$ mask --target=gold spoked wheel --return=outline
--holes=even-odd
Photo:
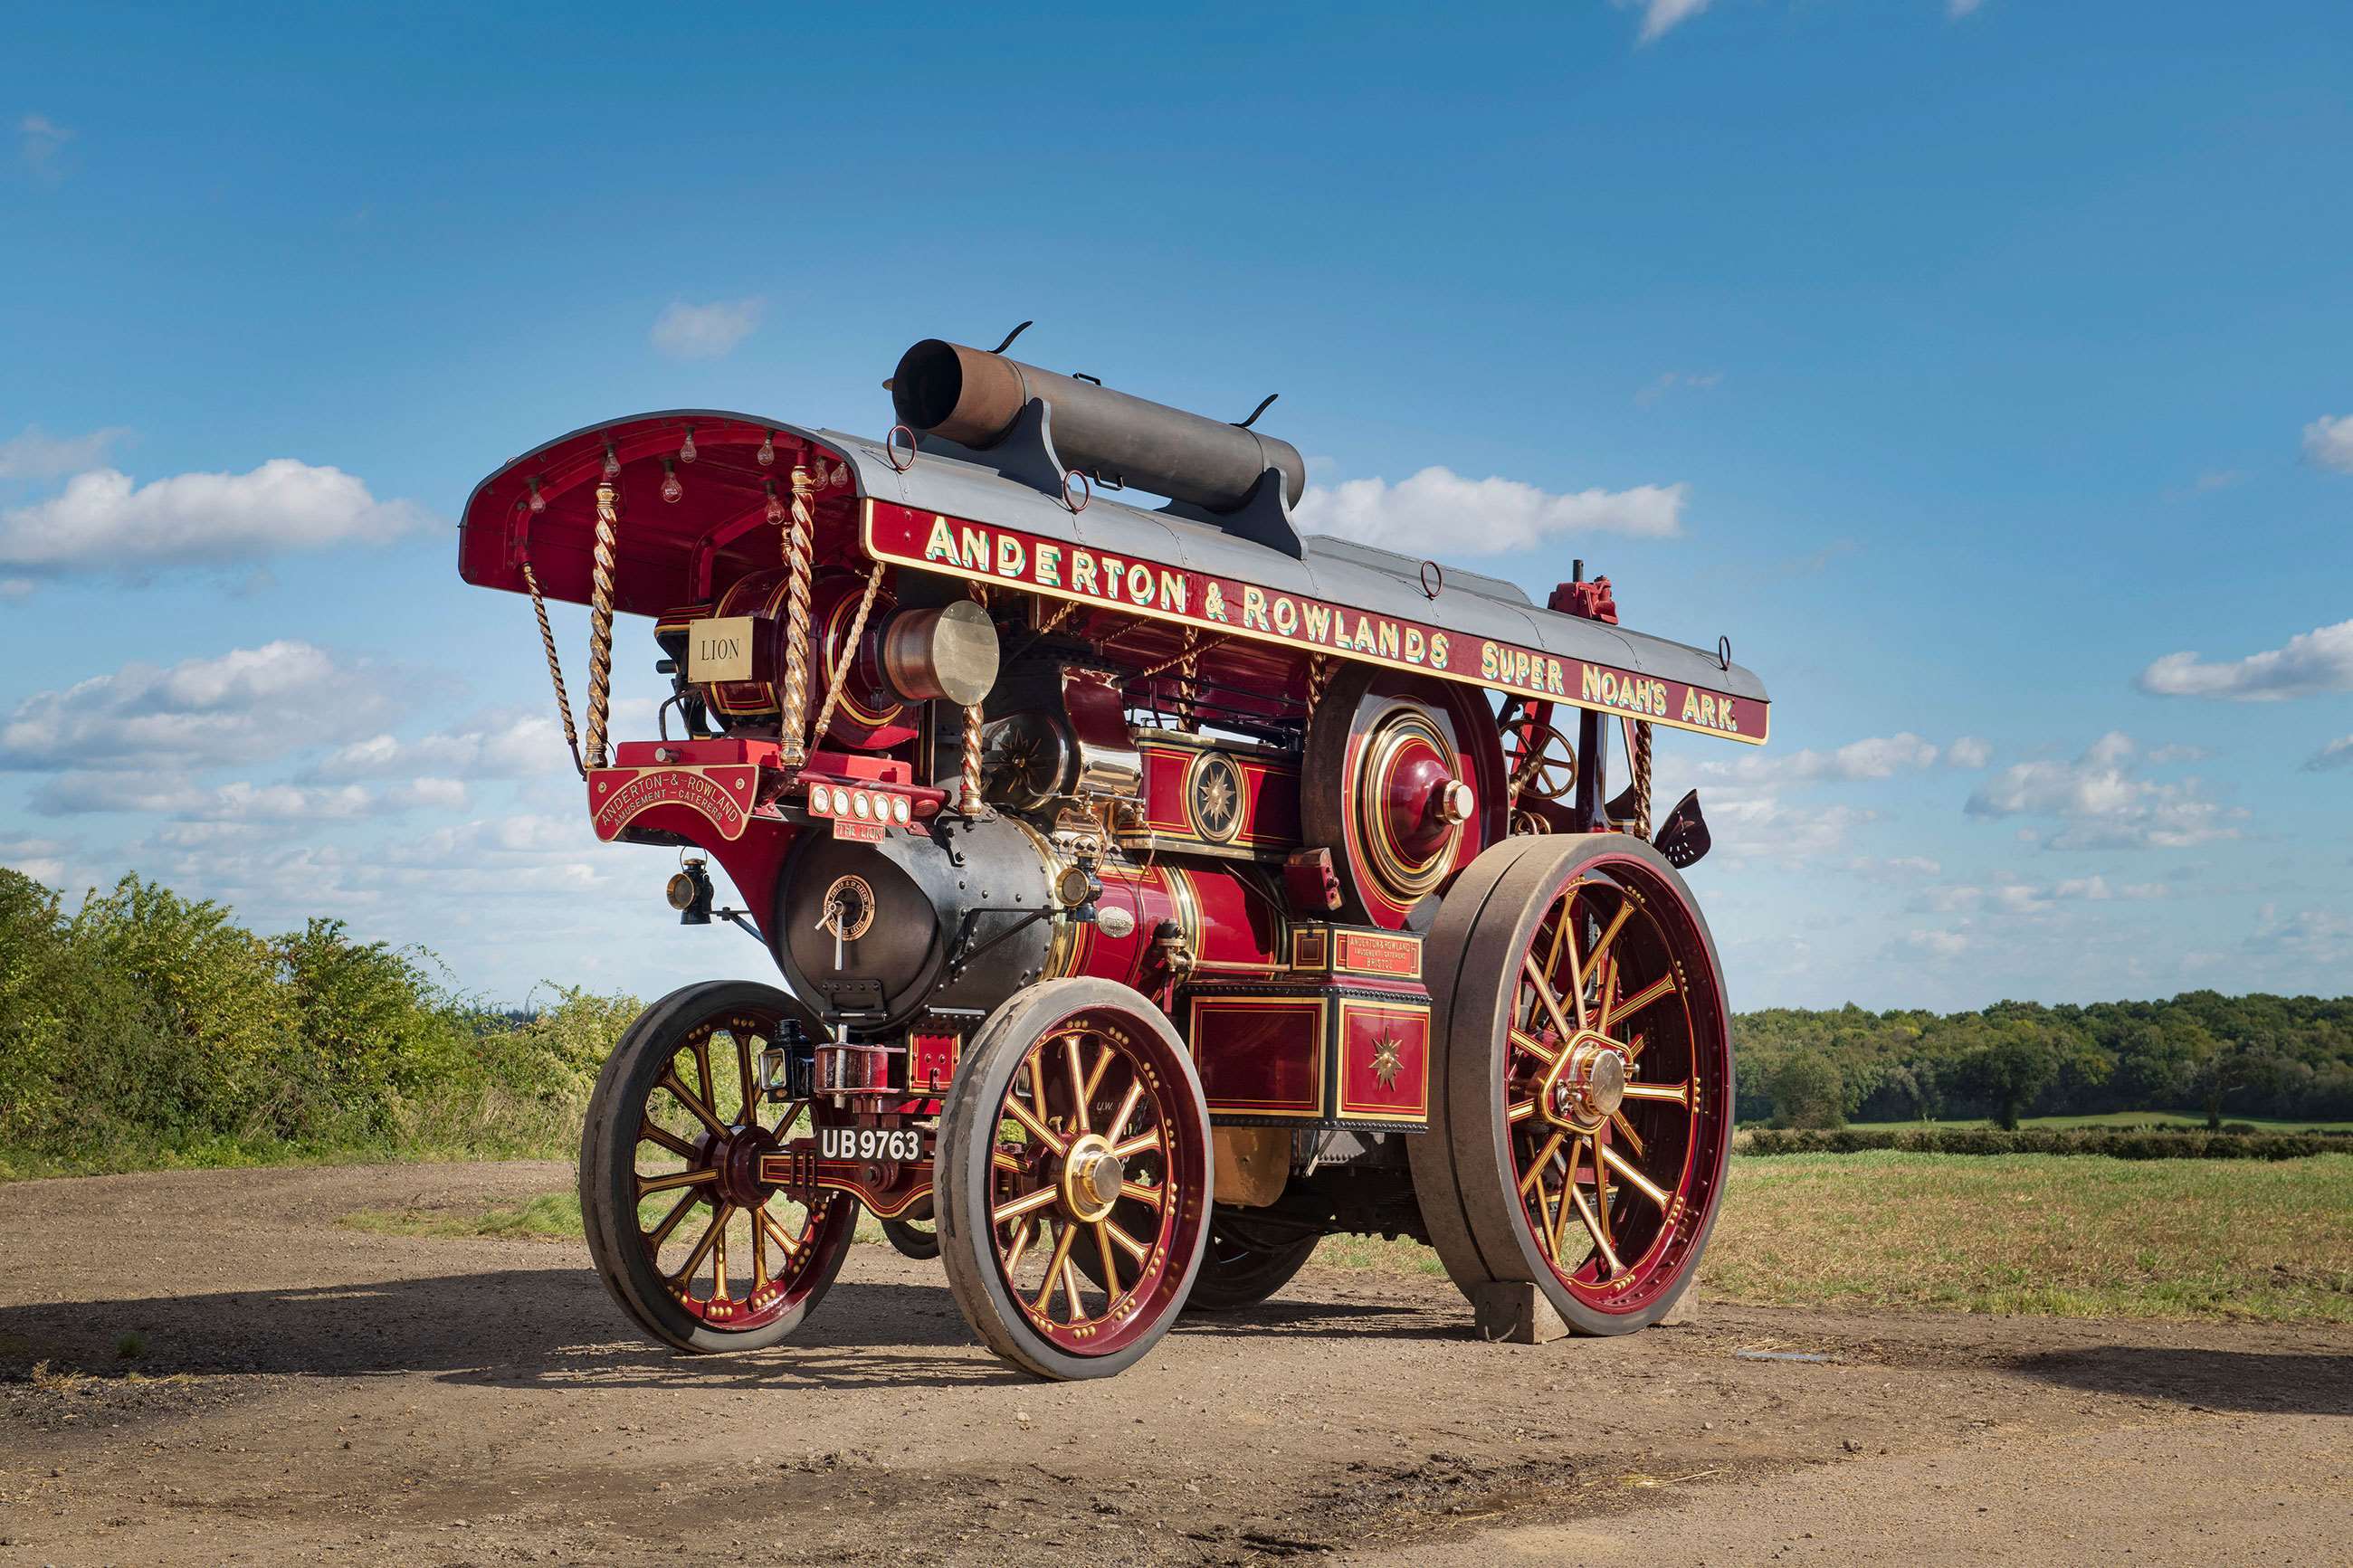
[[[1555,802],[1565,801],[1576,787],[1577,762],[1572,743],[1552,724],[1530,721],[1513,727],[1506,731],[1515,741],[1507,763],[1511,778],[1520,781],[1520,794],[1532,794]]]
[[[760,1053],[777,1038],[788,1003],[773,986],[724,981],[683,987],[648,1009],[627,1031],[601,1073],[584,1131],[579,1183],[585,1226],[597,1272],[618,1304],[656,1340],[682,1350],[703,1352],[761,1348],[790,1335],[829,1287],[855,1231],[857,1204],[844,1195],[778,1188],[761,1179],[760,1156],[810,1131],[806,1103],[770,1104],[758,1088]]]
[[[1620,834],[1513,839],[1480,859],[1453,889],[1428,942],[1444,1060],[1433,1077],[1432,1132],[1410,1145],[1416,1188],[1433,1242],[1451,1276],[1473,1298],[1490,1283],[1534,1281],[1573,1330],[1594,1334],[1627,1332],[1658,1320],[1690,1282],[1719,1205],[1730,1142],[1731,1058],[1720,967],[1705,926],[1679,876],[1651,847]]]
[[[977,1335],[1006,1361],[1042,1377],[1070,1379],[1107,1376],[1135,1362],[1176,1321],[1202,1259],[1208,1204],[1208,1127],[1205,1103],[1188,1057],[1166,1019],[1140,994],[1104,979],[1063,979],[1031,986],[1000,1006],[967,1046],[944,1106],[935,1205],[940,1243],[953,1292]]]

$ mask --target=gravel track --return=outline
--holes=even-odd
[[[631,1339],[574,1245],[375,1237],[337,1223],[358,1208],[479,1208],[566,1184],[566,1166],[515,1163],[149,1173],[0,1186],[0,1564],[673,1563],[714,1558],[850,1564],[990,1563],[1077,1555],[1091,1564],[1242,1564],[1300,1557],[1360,1564],[2031,1563],[2353,1563],[2353,1334],[2264,1327],[1822,1312],[1702,1305],[1696,1324],[1624,1340],[1510,1348],[1470,1340],[1467,1310],[1442,1280],[1314,1269],[1243,1320],[1184,1324],[1136,1368],[1108,1383],[1049,1386],[1017,1377],[972,1343],[936,1266],[860,1246],[798,1342],[748,1358],[680,1358]],[[1759,1348],[1829,1354],[1828,1363],[1742,1358]]]

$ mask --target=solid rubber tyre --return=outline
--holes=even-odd
[[[766,1349],[793,1334],[829,1289],[854,1237],[859,1205],[845,1194],[828,1194],[821,1205],[807,1205],[804,1247],[777,1296],[753,1310],[749,1298],[735,1327],[712,1314],[712,1303],[680,1295],[658,1267],[660,1243],[649,1248],[639,1227],[638,1136],[661,1081],[697,1035],[760,1037],[800,1010],[776,987],[746,981],[702,982],[676,990],[645,1010],[626,1030],[602,1068],[585,1119],[577,1184],[585,1230],[595,1268],[617,1305],[652,1339],[691,1354]],[[702,1160],[715,1164],[727,1142],[712,1134]],[[717,1100],[719,1089],[708,1080],[696,1086]]]
[[[978,1339],[1006,1362],[1041,1379],[1075,1380],[1112,1376],[1139,1360],[1174,1323],[1195,1280],[1205,1248],[1209,1201],[1209,1124],[1200,1085],[1181,1039],[1156,1006],[1133,989],[1102,978],[1066,978],[1034,984],[1003,1003],[981,1026],[963,1052],[944,1103],[935,1170],[937,1232],[952,1293]],[[1124,1295],[1106,1289],[1103,1314],[1091,1317],[1071,1284],[1066,1320],[1052,1310],[1061,1272],[1049,1264],[1043,1298],[1016,1293],[1010,1274],[1036,1258],[1021,1241],[1024,1230],[1055,1226],[1056,1257],[1067,1260],[1082,1231],[1107,1234],[1072,1210],[1066,1196],[1049,1201],[1028,1225],[997,1217],[1013,1186],[1033,1204],[1049,1187],[1066,1194],[1072,1180],[1066,1168],[1082,1150],[1076,1106],[1095,1137],[1145,1125],[1135,1119],[1147,1102],[1160,1150],[1132,1156],[1153,1184],[1126,1177],[1106,1222],[1147,1251]],[[1137,1100],[1127,1122],[1112,1127],[1099,1102],[1076,1091],[1093,1056],[1090,1047],[1113,1049],[1122,1084],[1135,1085]],[[1063,1159],[1034,1132],[1008,1143],[1007,1128],[1021,1128],[1008,1104],[1016,1101],[1071,1152]],[[1048,1047],[1071,1040],[1069,1078],[1060,1068],[1064,1051]],[[1153,1217],[1150,1239],[1135,1236],[1147,1211]]]
[[[1408,1142],[1416,1193],[1429,1235],[1451,1278],[1474,1302],[1489,1285],[1533,1282],[1574,1332],[1594,1336],[1632,1332],[1662,1318],[1688,1287],[1720,1208],[1730,1144],[1731,1058],[1721,965],[1705,923],[1681,877],[1652,847],[1627,835],[1517,837],[1481,855],[1451,889],[1425,944],[1433,1004],[1430,1132]],[[1552,1129],[1514,1071],[1529,1066],[1525,1027],[1513,1033],[1524,1000],[1521,976],[1541,931],[1554,930],[1553,910],[1574,923],[1579,898],[1615,910],[1633,906],[1619,927],[1635,933],[1606,954],[1610,964],[1640,963],[1655,1006],[1671,995],[1677,1006],[1628,1058],[1618,1043],[1602,1040],[1594,1052],[1617,1045],[1626,1075],[1681,1063],[1678,1084],[1629,1087],[1631,1115],[1650,1121],[1656,1155],[1620,1138],[1607,1117],[1584,1132],[1567,1128],[1543,1173],[1525,1151]],[[1615,1214],[1625,1214],[1646,1247],[1633,1262],[1606,1252]],[[1569,1264],[1567,1240],[1589,1234],[1592,1256]],[[1544,1229],[1531,1215],[1524,1178],[1535,1182],[1535,1207],[1558,1220]],[[1672,1180],[1640,1162],[1681,1160]],[[1560,1205],[1552,1208],[1544,1174],[1558,1175]],[[1681,1091],[1681,1115],[1664,1109],[1670,1089]],[[1613,997],[1590,999],[1602,1024]],[[1578,1181],[1588,1171],[1601,1179],[1589,1194]],[[1552,1029],[1539,1040],[1572,1054]],[[1643,1184],[1611,1173],[1631,1163]],[[1570,939],[1572,972],[1585,934]],[[1570,1040],[1597,1039],[1578,1024]]]

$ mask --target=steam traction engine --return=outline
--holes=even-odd
[[[1106,1376],[1139,1358],[1183,1310],[1242,1309],[1276,1291],[1334,1230],[1425,1237],[1492,1331],[1549,1307],[1579,1332],[1622,1333],[1656,1321],[1690,1280],[1717,1207],[1730,1138],[1730,1062],[1721,967],[1680,871],[1708,845],[1694,796],[1653,825],[1649,763],[1656,728],[1764,742],[1767,696],[1728,657],[1621,629],[1607,579],[1566,583],[1540,607],[1509,584],[1294,530],[1304,464],[1287,443],[987,353],[931,340],[906,353],[891,384],[898,422],[884,443],[707,410],[628,416],[562,437],[500,468],[468,500],[459,545],[467,582],[531,594],[598,837],[678,849],[670,900],[690,923],[713,918],[715,860],[786,983],[688,985],[640,1016],[603,1069],[583,1140],[580,1188],[596,1268],[648,1334],[687,1352],[762,1348],[794,1332],[839,1269],[862,1207],[908,1252],[937,1254],[974,1331],[1008,1362],[1048,1378]],[[672,688],[655,739],[607,742],[612,620],[649,616]],[[543,605],[549,596],[590,607],[586,722],[577,734]],[[1609,794],[1613,735],[1631,784]]]

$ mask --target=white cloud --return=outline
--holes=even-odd
[[[275,458],[245,474],[186,473],[139,485],[119,470],[105,468],[77,474],[55,498],[0,513],[0,565],[40,572],[94,570],[132,573],[161,565],[216,564],[250,560],[287,551],[388,542],[433,526],[427,513],[406,500],[377,501],[360,479],[332,467],[313,467],[291,458]]]
[[[1983,0],[1947,0],[1947,7],[1948,18],[1958,19],[1972,15],[1980,8]]]
[[[307,771],[306,776],[322,781],[430,775],[448,780],[523,778],[570,772],[570,757],[557,722],[550,717],[503,710],[471,720],[462,728],[404,742],[385,732],[342,746]]]
[[[2303,452],[2307,462],[2339,472],[2353,473],[2353,415],[2334,416],[2324,416],[2305,426],[2303,432]]]
[[[2169,890],[2161,883],[2111,884],[2099,874],[2042,884],[2003,874],[1980,883],[1944,885],[1926,890],[1916,901],[1916,907],[1936,913],[1971,913],[1986,909],[2008,915],[2031,915],[2047,912],[2060,904],[2126,900],[2145,901],[2167,899]]]
[[[123,812],[157,814],[198,823],[309,822],[354,818],[367,812],[374,803],[368,792],[356,785],[325,789],[237,781],[210,788],[194,788],[169,773],[151,770],[109,773],[68,773],[53,777],[32,796],[31,809],[47,816]]]
[[[1841,805],[1799,807],[1782,803],[1770,791],[1736,792],[1713,793],[1704,799],[1704,814],[1711,828],[1715,852],[1734,863],[1760,859],[1789,864],[1807,862],[1841,852],[1853,829],[1878,819],[1878,812]]]
[[[25,699],[0,725],[0,771],[61,772],[79,769],[145,767],[169,778],[224,763],[250,762],[376,730],[398,710],[390,671],[300,641],[280,640],[216,657],[191,658],[165,668],[139,664]]]
[[[2295,635],[2281,648],[2264,651],[2240,659],[2206,662],[2194,650],[2170,654],[2155,660],[2138,677],[2138,688],[2152,694],[2204,697],[2249,701],[2280,700],[2327,692],[2353,691],[2353,619]]]
[[[2303,763],[2304,771],[2321,772],[2353,766],[2353,735],[2348,735],[2325,745]]]
[[[0,578],[0,600],[17,600],[28,597],[36,589],[37,585],[31,579],[18,578]]]
[[[1310,486],[1295,512],[1302,531],[1335,535],[1419,555],[1436,551],[1440,541],[1454,554],[1490,554],[1518,549],[1557,535],[1577,533],[1621,533],[1647,537],[1671,537],[1681,533],[1685,484],[1645,485],[1618,491],[1592,489],[1572,493],[1549,493],[1527,483],[1493,477],[1474,481],[1433,465],[1394,485],[1380,478],[1347,480],[1330,488]]]
[[[1963,736],[1956,739],[1946,749],[1945,756],[1947,766],[1961,770],[1973,770],[1989,765],[1994,752],[1990,742],[1978,737]]]
[[[51,437],[37,426],[28,426],[21,434],[0,443],[0,479],[47,480],[90,469],[102,461],[108,449],[131,433],[123,426],[106,427],[77,437]]]
[[[2196,778],[2168,784],[2138,777],[2139,748],[2123,732],[2111,732],[2098,739],[2073,763],[2041,760],[2010,765],[1979,786],[1966,803],[1968,816],[1994,818],[2021,815],[2056,817],[2063,831],[2042,840],[2046,847],[2058,849],[2176,847],[2239,836],[2235,823],[2247,814],[2204,797]],[[2021,841],[2032,841],[2028,829],[2021,829]]]
[[[730,353],[757,328],[765,309],[765,300],[754,297],[695,306],[676,300],[663,310],[650,330],[650,341],[657,351],[676,360],[719,359]]]
[[[1612,0],[1612,4],[1620,9],[1639,8],[1643,12],[1640,38],[1644,44],[1654,40],[1676,26],[1705,10],[1713,0]]]
[[[1827,752],[1809,749],[1781,753],[1754,752],[1729,760],[1713,760],[1700,764],[1700,776],[1760,784],[1788,784],[1829,780],[1853,782],[1883,780],[1930,767],[1939,756],[1939,748],[1908,731],[1891,737],[1862,739]]]
[[[1936,930],[1917,930],[1905,933],[1904,941],[1907,946],[1938,960],[1957,957],[1969,947],[1969,939],[1961,933]]]
[[[52,888],[62,887],[66,877],[68,845],[56,839],[16,837],[0,838],[0,864]]]
[[[38,113],[29,113],[22,117],[19,125],[21,155],[25,165],[36,178],[46,183],[53,183],[62,177],[63,171],[58,155],[66,143],[75,137],[76,132]]]
[[[2353,919],[2332,911],[2306,909],[2283,917],[2276,904],[2265,903],[2259,911],[2256,931],[2246,945],[2268,956],[2284,954],[2320,967],[2337,967],[2353,959]]]
[[[394,785],[386,793],[386,801],[396,808],[453,811],[465,809],[470,800],[468,786],[463,780],[435,777],[420,777]]]

